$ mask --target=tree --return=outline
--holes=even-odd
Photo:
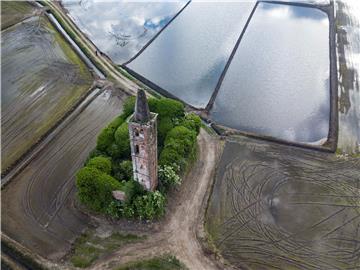
[[[112,195],[112,191],[117,190],[121,190],[123,187],[117,180],[93,167],[85,167],[80,169],[76,176],[76,184],[78,191],[79,200],[93,210],[98,211],[104,212],[113,199]]]
[[[120,181],[124,180],[127,181],[131,180],[133,177],[133,171],[132,162],[128,160],[124,160],[124,161],[114,163],[113,166],[113,173],[114,177]]]
[[[110,174],[112,169],[111,160],[110,158],[101,156],[100,156],[90,159],[86,166],[91,167],[97,169],[102,172],[108,174]]]
[[[194,113],[188,113],[190,114],[186,114],[182,122],[181,121],[181,125],[191,130],[196,132],[196,134],[199,134],[200,129],[201,125],[201,120],[199,116]]]
[[[130,149],[130,140],[128,128],[128,124],[124,121],[117,129],[114,136],[115,138],[115,142],[118,147],[117,151],[114,155],[113,158],[128,158],[130,155],[131,150]]]

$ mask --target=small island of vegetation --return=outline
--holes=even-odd
[[[113,218],[135,218],[149,220],[160,217],[165,213],[166,195],[171,187],[180,184],[182,176],[196,156],[196,139],[200,130],[201,120],[195,113],[185,113],[184,104],[168,98],[157,99],[152,97],[148,100],[150,111],[158,114],[158,153],[159,157],[158,176],[159,184],[157,190],[152,192],[144,190],[140,184],[133,179],[133,172],[131,158],[130,142],[127,119],[134,113],[135,98],[131,97],[124,103],[123,113],[110,122],[100,133],[97,139],[97,146],[90,154],[83,168],[79,170],[76,176],[76,184],[80,201],[91,210],[105,214]],[[113,190],[119,190],[125,192],[125,201],[116,200],[112,195]]]

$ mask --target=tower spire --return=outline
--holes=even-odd
[[[139,88],[135,105],[134,121],[143,123],[149,121],[151,117],[150,118],[150,113],[148,104],[146,96],[144,90],[140,89]]]

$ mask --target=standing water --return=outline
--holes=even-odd
[[[168,2],[154,2],[128,1],[124,0],[118,1],[84,1],[62,0],[62,4],[67,10],[70,16],[77,25],[99,49],[110,57],[115,63],[120,64],[128,61],[131,57],[135,56],[148,41],[152,38],[184,7],[187,2],[183,0]]]
[[[328,136],[329,128],[330,99],[329,78],[329,22],[327,14],[318,9],[287,5],[260,3],[257,8],[225,76],[210,114],[212,119],[216,122],[242,131],[279,138],[285,140],[304,143],[317,143],[324,142]]]
[[[215,88],[221,74],[241,32],[255,4],[251,2],[191,2],[187,8],[161,33],[153,43],[128,65],[128,67],[176,97],[195,107],[205,108]]]

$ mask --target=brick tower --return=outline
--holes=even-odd
[[[129,120],[129,132],[130,136],[131,152],[133,168],[134,180],[139,182],[146,190],[153,191],[156,189],[158,183],[157,174],[157,114],[150,112],[144,90],[138,90],[134,113]]]

